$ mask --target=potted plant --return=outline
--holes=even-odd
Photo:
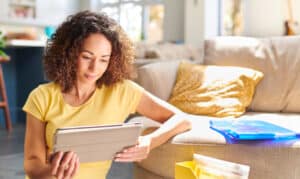
[[[2,31],[0,31],[0,61],[8,61],[9,60],[9,56],[3,51],[3,49],[5,46],[5,41],[4,37],[2,33]]]

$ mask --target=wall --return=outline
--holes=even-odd
[[[205,0],[204,3],[204,38],[209,38],[217,36],[220,34],[219,19],[220,12],[219,11],[219,7],[220,0]]]
[[[262,37],[271,36],[280,36],[284,34],[284,21],[286,20],[288,12],[287,4],[287,0],[245,0],[243,5],[244,17],[245,21],[244,26],[244,31],[243,35],[248,36]],[[293,6],[294,16],[296,21],[300,22],[300,0],[292,0]]]
[[[39,0],[37,2],[38,9],[37,10],[37,16],[40,18],[44,19],[53,23],[54,24],[59,24],[65,20],[67,16],[74,13],[78,11],[79,7],[79,1],[77,0],[53,0],[49,1]]]
[[[79,9],[82,10],[88,10],[97,11],[98,6],[99,4],[99,0],[79,0]]]
[[[193,44],[191,45],[199,46],[203,44],[204,30],[204,0],[185,0],[184,27],[184,42],[188,44]]]
[[[164,0],[165,9],[164,30],[164,41],[170,41],[181,42],[194,45],[201,45],[203,40],[204,32],[204,0]]]
[[[163,35],[164,41],[184,41],[184,1],[182,0],[165,0],[163,1],[165,9],[164,24],[164,33]]]

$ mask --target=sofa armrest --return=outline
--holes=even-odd
[[[213,117],[201,116],[191,115],[183,113],[178,116],[188,120],[192,123],[192,129],[186,132],[184,132],[175,136],[171,139],[170,143],[175,144],[205,144],[203,145],[212,144],[226,144],[226,140],[224,136],[221,134],[209,128],[209,120],[212,119],[217,119]],[[138,116],[131,119],[130,118],[130,122],[141,122],[143,125],[142,131],[144,131],[150,128],[160,127],[162,124],[143,116]]]

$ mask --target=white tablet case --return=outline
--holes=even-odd
[[[73,151],[78,155],[80,162],[92,162],[108,160],[112,160],[117,152],[120,152],[123,148],[137,144],[138,138],[140,134],[142,125],[141,123],[126,123],[122,124],[113,125],[91,126],[83,126],[75,127],[61,128],[57,129],[54,139],[54,152],[61,151]]]

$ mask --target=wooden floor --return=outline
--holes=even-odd
[[[0,145],[1,143],[0,150],[0,179],[24,179],[23,160],[23,148],[24,142],[25,124],[17,124],[13,126],[13,132],[9,134],[5,130],[4,126],[0,126]],[[114,163],[109,173],[108,179],[132,179],[132,173],[133,167],[131,163],[123,164],[125,163]]]

